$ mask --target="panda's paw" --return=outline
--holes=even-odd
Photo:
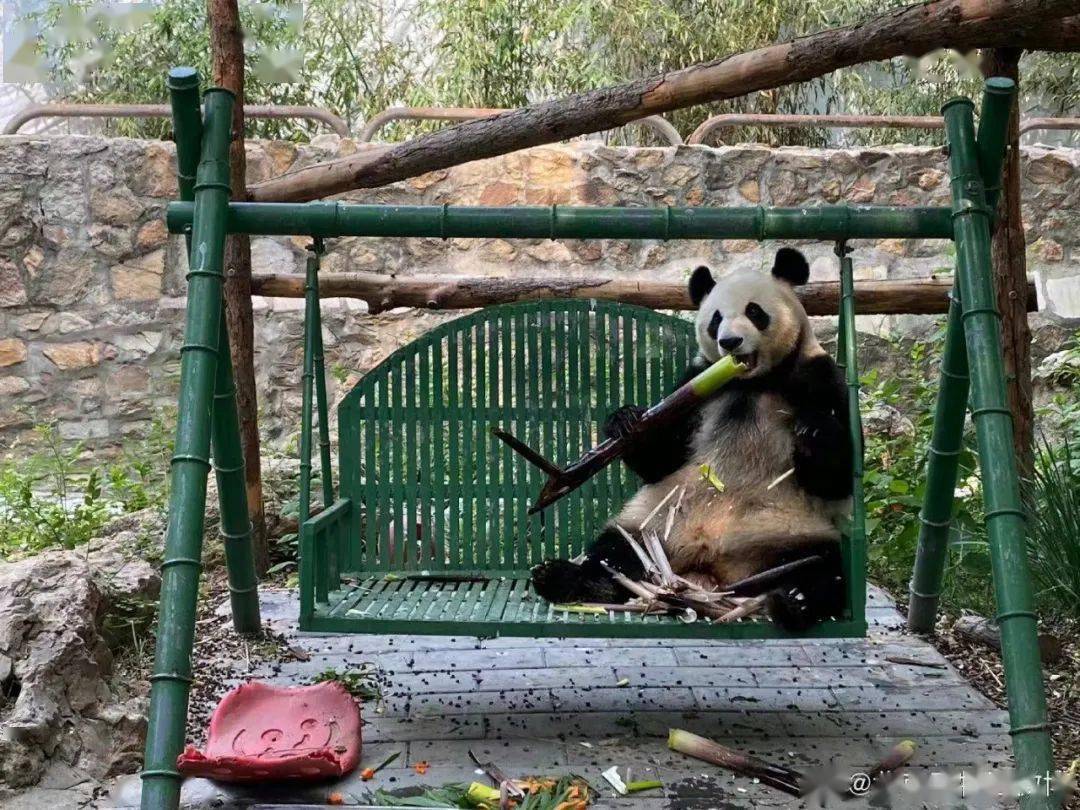
[[[592,570],[592,566],[585,567],[566,560],[550,559],[534,567],[532,571],[532,581],[535,592],[547,601],[557,604],[584,602],[622,603],[628,599],[629,594],[604,571],[597,572]]]
[[[777,589],[769,593],[766,602],[767,613],[772,621],[786,631],[794,633],[803,633],[823,618],[818,611],[807,599],[804,593],[798,588],[786,587]]]
[[[619,408],[608,416],[603,427],[604,435],[610,439],[619,439],[629,434],[640,420],[646,409],[640,406],[628,404]]]

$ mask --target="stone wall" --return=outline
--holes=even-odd
[[[147,428],[157,412],[172,406],[178,381],[178,348],[183,318],[185,260],[180,239],[167,236],[161,216],[175,189],[172,144],[121,139],[0,137],[0,449],[7,451],[33,440],[33,424],[56,421],[62,436],[108,448]],[[946,164],[941,149],[903,147],[867,150],[768,149],[760,147],[611,148],[589,143],[538,149],[425,175],[387,188],[349,195],[352,200],[383,203],[464,204],[708,205],[858,203],[909,205],[948,203]],[[698,261],[721,267],[764,267],[774,246],[738,241],[674,242],[351,239],[332,240],[324,271],[361,270],[384,273],[632,275],[681,280]],[[1031,269],[1037,274],[1043,320],[1080,318],[1080,151],[1031,149],[1023,155],[1025,213]],[[287,440],[298,428],[302,301],[255,299],[257,367],[264,431],[271,440]],[[331,391],[338,395],[388,352],[451,314],[408,311],[369,316],[361,301],[328,301],[323,308]],[[916,240],[855,243],[857,273],[860,278],[925,277],[951,267],[952,245]],[[273,141],[249,144],[249,171],[253,181],[358,148],[352,142],[325,135],[305,146]],[[255,266],[261,272],[302,272],[306,239],[258,238],[252,241]],[[832,278],[835,268],[831,244],[805,244],[815,279]],[[910,328],[912,318],[863,318],[859,328],[875,331]]]

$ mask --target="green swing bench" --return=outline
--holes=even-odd
[[[556,462],[565,463],[593,444],[606,413],[625,402],[653,403],[667,393],[694,348],[690,322],[637,307],[595,300],[497,305],[449,322],[390,356],[349,392],[338,409],[340,493],[333,486],[318,286],[318,263],[323,239],[338,236],[659,239],[817,239],[836,243],[841,284],[838,360],[846,369],[853,430],[859,436],[852,269],[846,242],[853,239],[926,238],[955,240],[957,261],[909,612],[909,626],[924,631],[932,628],[943,575],[962,430],[969,399],[983,464],[983,484],[1018,774],[1033,777],[1053,768],[1030,585],[1024,554],[1025,538],[990,268],[990,235],[1015,87],[1008,79],[988,79],[977,133],[971,101],[959,98],[944,107],[952,184],[950,207],[827,206],[800,208],[485,208],[229,202],[229,150],[232,95],[209,88],[201,112],[198,74],[187,67],[169,72],[181,200],[168,206],[168,230],[188,236],[188,296],[171,492],[141,805],[148,810],[177,807],[180,781],[175,764],[184,742],[208,472],[216,473],[234,624],[239,632],[259,632],[260,619],[228,341],[222,303],[225,234],[306,235],[315,238],[307,268],[301,455],[300,628],[328,632],[614,637],[766,638],[780,635],[766,620],[716,624],[630,614],[594,615],[560,611],[530,593],[529,567],[547,556],[576,554],[636,486],[618,463],[545,511],[529,518],[526,509],[542,483],[538,473],[490,435],[494,426],[506,428]],[[854,514],[844,543],[849,601],[843,617],[815,628],[815,636],[849,637],[865,634],[865,544],[861,490],[861,442],[856,441]],[[317,411],[323,509],[311,515],[313,415]],[[1024,807],[1049,807],[1053,799],[1036,791],[1023,799]]]
[[[331,509],[306,521],[301,528],[301,628],[313,630],[375,633],[637,637],[771,637],[779,631],[767,620],[722,624],[626,613],[586,614],[558,608],[532,594],[529,569],[546,558],[577,556],[639,485],[623,465],[613,464],[577,491],[531,517],[527,512],[545,476],[490,433],[493,426],[503,426],[558,463],[575,459],[599,440],[598,431],[606,415],[624,402],[654,403],[671,391],[696,350],[693,321],[623,304],[585,300],[509,304],[486,308],[440,326],[387,358],[350,391],[338,409],[341,496]],[[846,544],[850,593],[848,616],[814,629],[815,635],[856,636],[864,634],[865,568],[854,548],[862,546],[861,508]],[[850,261],[845,258],[841,338],[853,332]],[[857,402],[857,373],[851,362],[848,379]],[[861,453],[854,485],[861,486]],[[309,322],[318,325],[318,313],[309,311]]]

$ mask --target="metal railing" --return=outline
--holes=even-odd
[[[3,134],[8,135],[16,134],[20,128],[30,121],[41,118],[171,118],[170,106],[163,104],[57,104],[32,104],[14,115],[4,128]],[[341,117],[323,108],[297,105],[244,105],[244,112],[246,117],[268,119],[301,118],[323,123],[341,137],[348,137],[350,133],[348,125]]]
[[[891,116],[824,114],[772,114],[728,113],[713,116],[701,123],[684,142],[690,145],[701,145],[717,130],[745,126],[789,128],[872,128],[942,130],[945,124],[941,116]],[[14,115],[2,130],[5,135],[16,134],[27,122],[42,118],[169,118],[172,112],[165,104],[57,104],[32,104]],[[392,122],[402,120],[431,120],[460,122],[493,116],[509,110],[500,108],[445,107],[391,107],[380,112],[364,125],[356,140],[369,143],[383,127]],[[340,137],[350,137],[349,123],[326,108],[301,105],[245,105],[245,115],[250,118],[271,119],[300,118],[323,123]],[[1080,131],[1080,117],[1034,117],[1021,120],[1019,131],[1021,135],[1038,130]],[[684,144],[683,139],[673,125],[661,116],[655,115],[632,122],[648,129],[671,145]]]
[[[362,142],[370,142],[378,131],[390,122],[401,120],[438,120],[460,122],[493,116],[510,110],[502,108],[434,107],[392,107],[380,112],[369,121],[361,131],[358,140]],[[651,116],[629,123],[644,126],[673,146],[683,144],[683,139],[672,124],[660,116]]]
[[[867,115],[755,114],[730,113],[713,116],[700,124],[686,140],[687,145],[701,144],[717,130],[742,126],[753,126],[791,128],[815,127],[834,128],[877,128],[939,130],[944,129],[944,119],[939,116],[889,116]],[[1038,117],[1022,120],[1019,131],[1021,135],[1036,130],[1080,131],[1080,118],[1060,118]]]

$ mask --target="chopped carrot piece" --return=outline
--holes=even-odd
[[[420,775],[426,774],[430,767],[428,761],[421,761],[414,764],[413,768],[416,773]]]
[[[330,805],[344,805],[345,801],[343,794],[336,792],[330,794],[327,798],[327,803]]]
[[[361,779],[364,781],[368,781],[374,778],[375,774],[375,770],[372,768],[366,768],[361,771]]]

